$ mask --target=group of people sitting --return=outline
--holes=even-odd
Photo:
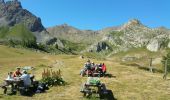
[[[80,75],[82,76],[86,75],[91,76],[95,76],[96,74],[102,76],[104,76],[106,73],[106,65],[104,63],[96,64],[95,63],[90,61],[89,59],[84,65],[84,68],[80,71]]]
[[[6,80],[8,81],[13,80],[18,80],[16,79],[21,80],[23,81],[23,85],[26,87],[29,87],[33,81],[34,76],[29,74],[26,70],[23,70],[21,73],[21,68],[17,67],[16,71],[14,72],[12,72],[8,73],[8,76]]]
[[[5,86],[10,86],[11,84],[11,92],[14,93],[17,91],[17,87],[19,86],[26,87],[30,87],[33,82],[34,76],[29,74],[26,70],[23,70],[21,73],[21,68],[17,67],[16,71],[14,72],[10,72],[9,71],[8,76],[5,80],[5,81],[4,85],[0,86],[4,89],[4,93],[5,95],[7,91],[7,87]]]
[[[32,75],[25,70],[23,69],[21,72],[21,68],[18,67],[15,72],[12,72],[8,73],[8,77],[5,79],[5,83],[1,86],[0,86],[3,90],[4,88],[4,94],[7,94],[7,86],[10,86],[11,84],[11,92],[12,94],[16,94],[17,90],[19,90],[20,94],[23,95],[31,95],[35,93],[41,93],[45,91],[46,90],[48,90],[48,85],[45,83],[44,83],[37,81],[34,80],[34,75]]]

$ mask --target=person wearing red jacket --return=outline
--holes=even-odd
[[[21,71],[20,73],[20,68],[18,67],[16,71],[13,73],[13,77],[18,77],[22,75]]]
[[[102,72],[104,76],[106,72],[106,66],[103,62],[102,67]]]

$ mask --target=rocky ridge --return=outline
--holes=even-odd
[[[93,52],[110,51],[111,54],[116,53],[122,51],[126,51],[130,49],[137,48],[145,48],[149,50],[150,51],[155,52],[162,49],[169,48],[170,48],[170,41],[169,43],[170,37],[170,30],[163,27],[159,28],[150,28],[142,24],[139,20],[135,19],[131,19],[133,20],[130,20],[126,23],[120,26],[113,27],[109,27],[101,30],[95,31],[89,30],[91,31],[86,31],[80,30],[71,26],[64,24],[66,25],[61,25],[53,27],[47,29],[51,35],[52,34],[55,37],[60,37],[64,39],[68,39],[73,42],[80,41],[84,40],[82,39],[87,39],[88,41],[92,40],[88,37],[92,37],[93,38],[91,44],[88,45],[86,49],[81,52]],[[76,35],[78,34],[79,36]],[[77,38],[80,37],[82,38]]]
[[[37,17],[27,10],[22,8],[21,2],[17,1],[19,0],[14,0],[8,1],[0,0],[0,27],[4,26],[8,26],[11,27],[16,25],[17,24],[21,24],[21,23],[23,24],[35,35],[37,42],[45,44],[45,43],[51,39],[53,38],[49,35],[49,34],[44,27],[41,22],[41,19],[38,17]]]

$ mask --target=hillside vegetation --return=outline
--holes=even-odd
[[[18,24],[10,28],[6,26],[7,27],[1,27],[0,30],[0,38],[1,42],[7,42],[11,45],[21,45],[27,47],[31,47],[32,45],[32,47],[36,45],[36,39],[32,32],[29,31],[24,25],[25,24]]]

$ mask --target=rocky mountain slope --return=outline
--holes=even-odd
[[[80,43],[91,44],[99,40],[99,38],[101,38],[98,32],[90,30],[81,30],[74,27],[70,26],[66,24],[62,24],[64,25],[58,25],[54,27],[47,28],[47,31],[54,37],[56,37],[66,40],[76,43]]]
[[[92,44],[87,45],[86,49],[82,50],[82,52],[106,52],[106,51],[111,54],[113,54],[122,51],[126,51],[135,48],[145,48],[151,51],[155,52],[162,49],[169,48],[170,46],[169,39],[170,41],[170,30],[163,27],[157,28],[150,28],[142,24],[139,20],[135,19],[133,19],[120,26],[115,27],[111,27],[96,31],[91,31],[93,30],[88,31],[80,30],[71,26],[65,25],[58,26],[49,28],[47,29],[49,33],[53,35],[55,37],[59,37],[63,39],[66,39],[72,42],[75,42],[92,43]]]
[[[18,24],[24,24],[24,26],[28,28],[34,35],[36,38],[37,42],[44,43],[52,38],[49,34],[44,27],[41,22],[41,19],[37,17],[31,13],[27,10],[22,8],[22,7],[21,3],[17,0],[13,0],[9,1],[0,0],[0,27],[5,26],[12,27]]]
[[[105,33],[105,35],[102,40],[102,41],[109,42],[112,48],[114,45],[114,50],[121,51],[125,51],[132,48],[139,48],[144,47],[149,50],[155,52],[161,49],[169,48],[170,31],[168,29],[164,28],[157,28],[153,29],[146,26],[142,24],[139,20],[135,19],[134,19],[124,24],[120,27],[114,30],[108,31],[110,32]]]

